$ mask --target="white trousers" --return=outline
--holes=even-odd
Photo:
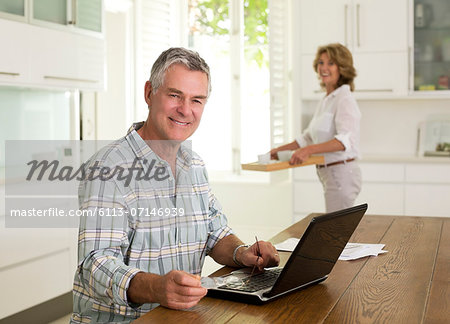
[[[358,163],[355,161],[334,165],[317,169],[317,173],[324,189],[324,195],[326,208],[326,212],[330,212],[343,209],[354,206],[355,201],[359,193],[360,193],[362,180],[361,173]]]

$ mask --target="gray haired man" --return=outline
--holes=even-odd
[[[145,83],[145,99],[149,109],[147,121],[133,124],[126,136],[114,142],[98,152],[89,160],[87,165],[95,163],[112,170],[119,166],[123,168],[138,160],[144,173],[151,173],[150,166],[165,167],[168,177],[151,177],[147,180],[135,179],[127,183],[114,177],[82,182],[79,193],[80,209],[94,211],[102,210],[103,218],[99,215],[82,218],[79,235],[79,261],[74,283],[74,310],[71,323],[130,320],[138,317],[159,305],[174,309],[186,309],[195,305],[206,295],[207,290],[201,286],[200,275],[205,256],[209,255],[218,263],[230,266],[256,266],[260,268],[277,265],[280,259],[271,243],[259,241],[259,251],[255,243],[251,246],[244,245],[233,233],[219,203],[210,189],[204,164],[200,157],[183,144],[198,128],[211,88],[209,67],[197,53],[183,48],[170,48],[161,54],[152,67],[150,80]]]

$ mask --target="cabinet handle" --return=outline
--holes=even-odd
[[[85,79],[75,78],[63,77],[55,76],[51,76],[45,75],[44,78],[45,79],[59,80],[66,81],[72,81],[90,83],[96,83],[99,81],[97,80]]]
[[[344,15],[345,19],[344,23],[345,35],[345,46],[348,47],[348,6],[347,3],[344,7]]]
[[[353,91],[358,92],[392,92],[395,90],[391,89],[356,89]]]
[[[357,18],[356,16],[357,20],[357,46],[359,47],[361,46],[360,37],[360,5],[358,2],[357,7]]]
[[[6,72],[4,72],[0,71],[0,75],[4,75],[15,76],[19,76],[20,74],[21,73]]]
[[[76,4],[76,0],[72,0],[71,5],[72,3],[71,10],[71,18],[73,18],[69,21],[68,22],[69,25],[76,25],[76,10],[77,6]]]
[[[411,46],[409,46],[408,49],[408,91],[411,91],[412,77],[412,70],[413,70],[411,66],[413,60],[412,59],[413,51]]]

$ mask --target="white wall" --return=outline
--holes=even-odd
[[[450,116],[450,99],[403,99],[381,100],[367,100],[357,99],[362,114],[361,127],[361,141],[360,145],[362,157],[366,155],[400,156],[411,157],[416,154],[417,140],[417,133],[419,124],[435,115],[445,115]],[[305,101],[302,110],[302,129],[305,129],[307,123],[310,119],[317,103],[316,101]],[[300,126],[297,122],[296,129]]]
[[[292,223],[292,186],[290,181],[285,181],[274,183],[232,182],[217,181],[211,180],[211,187],[213,192],[219,200],[228,219],[230,225],[241,239],[249,243],[255,240],[254,236],[257,235],[259,239],[268,239]],[[288,171],[276,171],[279,172],[290,172]]]

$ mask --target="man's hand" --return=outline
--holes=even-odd
[[[269,242],[259,241],[243,251],[237,255],[237,260],[241,263],[247,266],[252,266],[256,265],[261,272],[265,267],[271,267],[279,265],[280,259],[278,253],[275,247]],[[259,253],[258,250],[258,245],[259,247]]]
[[[138,303],[145,303],[154,302],[166,307],[174,309],[186,309],[195,306],[206,294],[208,290],[201,286],[200,277],[181,271],[174,270],[162,276],[143,272],[139,273],[131,280],[128,292],[128,296],[129,300]]]
[[[157,302],[166,307],[174,309],[185,309],[195,306],[206,294],[208,289],[201,287],[200,277],[192,275],[182,271],[172,271],[161,277],[152,288],[152,294]]]

